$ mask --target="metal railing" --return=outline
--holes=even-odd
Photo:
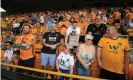
[[[67,74],[59,72],[55,72],[51,71],[38,69],[32,68],[21,66],[9,64],[5,63],[1,63],[1,65],[15,68],[23,69],[37,72],[43,73],[52,74],[58,76],[63,76],[67,77],[80,79],[85,80],[104,80],[106,79],[101,79],[89,77],[79,76],[80,75]]]

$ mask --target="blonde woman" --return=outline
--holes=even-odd
[[[88,33],[85,37],[85,43],[79,45],[79,46],[77,54],[77,61],[76,65],[77,69],[77,74],[83,76],[90,76],[91,74],[91,68],[90,68],[92,63],[94,62],[95,58],[95,45],[94,47],[92,40],[93,42],[93,36],[89,34]]]

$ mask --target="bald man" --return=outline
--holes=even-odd
[[[100,78],[112,80],[126,80],[125,75],[126,74],[127,76],[128,72],[129,63],[130,55],[130,48],[128,40],[124,38],[119,37],[118,34],[117,28],[114,26],[109,26],[107,29],[107,35],[106,37],[102,37],[99,42],[98,45],[97,52],[97,56],[98,64],[101,69]]]
[[[53,71],[55,69],[56,59],[56,47],[60,44],[64,42],[63,38],[65,38],[58,32],[56,32],[56,24],[54,23],[53,22],[52,27],[50,32],[46,32],[43,37],[43,47],[41,53],[41,64],[43,69],[46,70],[48,69],[46,69],[47,65],[48,63],[50,66],[51,71]],[[51,76],[51,79],[54,79],[54,76]],[[46,74],[45,73],[44,78],[46,78]]]
[[[94,40],[93,41],[94,45],[98,46],[97,45],[98,43],[101,38],[106,32],[106,27],[107,29],[106,25],[101,22],[101,16],[97,15],[99,16],[96,16],[95,23],[89,25],[86,31],[86,34],[92,34],[94,36]]]

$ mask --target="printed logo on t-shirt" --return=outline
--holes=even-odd
[[[49,41],[56,41],[57,39],[57,37],[49,37]]]
[[[76,35],[76,31],[72,31],[71,34],[71,35],[75,36]]]
[[[116,45],[112,45],[114,44],[110,45],[109,43],[109,48],[111,53],[116,54],[118,54],[118,50],[122,44],[123,43],[119,43]]]
[[[68,57],[67,59],[62,56],[61,60],[60,61],[60,65],[65,66],[63,67],[68,67],[66,65],[69,61]]]

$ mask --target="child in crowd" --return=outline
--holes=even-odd
[[[13,42],[5,42],[5,46],[6,50],[5,49],[4,57],[3,57],[1,62],[10,64],[14,64],[14,56],[16,56],[12,53],[14,52],[13,47]],[[0,67],[3,69],[7,69],[7,67],[5,66]]]
[[[60,56],[57,57],[56,63],[56,67],[59,73],[60,72],[68,74],[73,74],[73,70],[74,66],[73,68],[74,64],[74,58],[72,54],[70,54],[70,50],[68,48],[64,48],[66,49],[58,55]],[[58,80],[64,80],[64,77],[65,76],[60,76]],[[65,78],[67,80],[70,78],[66,77]]]

